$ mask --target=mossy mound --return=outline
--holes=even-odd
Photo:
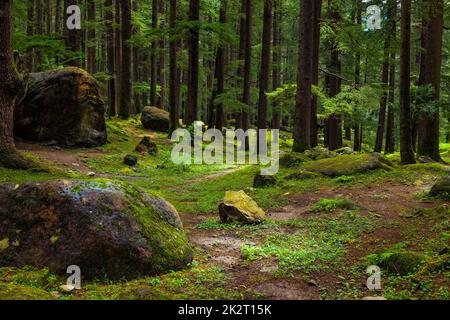
[[[264,211],[256,204],[256,202],[243,191],[227,191],[224,198],[222,202],[219,206],[219,214],[222,222],[227,223],[236,223],[250,224],[259,223],[264,221],[266,215]]]
[[[258,174],[254,176],[253,187],[256,188],[262,188],[272,186],[276,184],[277,182],[276,178],[273,176],[271,176]]]
[[[150,137],[146,136],[145,136],[136,147],[135,150],[137,152],[143,155],[149,154],[150,155],[156,155],[158,151],[158,148],[156,143],[152,141]]]
[[[68,265],[78,265],[81,269],[83,277],[132,278],[142,275],[152,275],[185,268],[192,260],[192,250],[176,210],[163,199],[149,195],[126,183],[105,180],[93,181],[59,181],[36,183],[27,183],[20,186],[0,185],[0,230],[2,245],[0,249],[0,266],[22,267],[33,266],[39,269],[47,267],[50,271],[65,275]]]
[[[347,176],[358,173],[362,173],[378,169],[388,170],[392,170],[392,164],[385,158],[379,154],[356,154],[352,155],[343,155],[338,157],[320,160],[305,164],[304,169],[310,171],[322,174],[330,177]]]
[[[0,300],[49,300],[53,299],[52,295],[44,290],[37,288],[11,284],[0,283]]]
[[[380,267],[393,274],[403,275],[407,275],[415,272],[420,265],[426,260],[424,256],[414,252],[398,252],[394,253],[388,255],[382,259],[380,263]]]
[[[446,176],[438,180],[433,186],[430,192],[430,196],[434,197],[438,197],[446,200],[450,200],[450,176]]]
[[[316,147],[309,150],[305,151],[304,155],[313,160],[319,160],[324,159],[333,158],[337,156],[337,152],[331,151],[326,148],[321,146]]]
[[[311,159],[305,155],[300,153],[290,152],[289,153],[285,153],[280,156],[279,163],[281,167],[288,168],[295,167],[305,162],[311,161]]]
[[[321,174],[319,173],[302,170],[298,171],[289,175],[284,179],[289,180],[304,180],[317,178],[321,177]]]

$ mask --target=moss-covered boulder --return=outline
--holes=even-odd
[[[344,155],[333,158],[325,159],[320,160],[305,164],[304,169],[310,171],[332,177],[336,177],[345,175],[348,176],[358,173],[362,173],[378,169],[388,170],[392,170],[392,164],[385,158],[379,154],[373,153],[375,154],[364,154]]]
[[[104,117],[105,111],[105,105],[100,93],[100,89],[95,79],[88,73],[81,69],[73,67],[31,74],[31,81],[25,93],[25,98],[19,101],[15,108],[14,117],[14,134],[19,137],[34,141],[56,141],[59,145],[88,147],[104,145],[107,140],[106,126]]]
[[[285,177],[286,180],[304,180],[317,178],[322,176],[321,175],[320,173],[312,172],[304,170],[302,170],[293,173]]]
[[[337,156],[337,152],[331,151],[326,148],[322,146],[318,146],[309,150],[305,151],[304,155],[313,160],[319,160],[324,159],[333,158]]]
[[[156,155],[158,151],[158,148],[156,143],[152,141],[150,137],[146,136],[145,136],[136,147],[134,151],[138,152],[143,155],[149,154],[150,155]]]
[[[412,273],[416,271],[419,266],[424,262],[425,258],[424,256],[414,252],[396,252],[398,253],[393,253],[382,259],[380,263],[380,267],[393,274],[403,275],[407,275]]]
[[[265,212],[256,204],[256,202],[243,191],[227,191],[223,200],[219,206],[219,213],[221,221],[225,223],[232,223],[253,224],[263,222],[266,216]]]
[[[334,151],[334,152],[340,155],[349,155],[354,153],[354,150],[350,147],[343,147],[341,148]]]
[[[170,123],[169,120],[169,113],[165,110],[154,107],[145,107],[142,113],[141,117],[141,121],[144,128],[147,129],[164,132],[168,132]]]
[[[435,197],[439,197],[448,200],[450,200],[450,175],[440,179],[435,183],[431,189],[430,194],[431,196]]]
[[[51,294],[42,289],[38,288],[12,284],[6,283],[0,283],[0,300],[49,300],[54,299]]]
[[[295,167],[305,162],[310,161],[311,161],[311,159],[305,155],[301,153],[292,152],[288,152],[281,155],[280,154],[279,163],[281,167],[288,168]]]
[[[106,180],[96,181],[59,181],[36,183],[27,183],[20,186],[8,185],[0,185],[0,236],[3,244],[0,248],[0,266],[20,267],[29,265],[40,269],[46,267],[53,272],[65,274],[68,265],[79,265],[83,277],[132,278],[141,275],[152,275],[184,268],[192,261],[192,250],[175,208],[161,198],[147,194],[128,184]]]
[[[276,184],[277,182],[275,176],[264,175],[260,174],[256,174],[253,181],[253,187],[256,188],[262,188],[272,186]]]

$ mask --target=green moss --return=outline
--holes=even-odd
[[[347,199],[321,199],[315,204],[311,210],[311,212],[333,212],[338,209],[343,209],[354,210],[358,208],[354,203]]]
[[[349,176],[357,173],[361,173],[377,169],[392,170],[391,162],[381,156],[373,154],[356,154],[354,155],[344,155],[333,158],[319,160],[305,164],[304,169],[323,174],[327,176],[336,177],[344,175]]]
[[[19,285],[0,283],[0,300],[49,300],[54,298],[49,293],[41,289]]]

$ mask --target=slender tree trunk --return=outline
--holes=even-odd
[[[56,36],[61,34],[61,20],[62,16],[61,7],[61,0],[56,0],[55,5],[55,24],[54,28]]]
[[[42,4],[42,0],[37,0],[35,1],[36,7],[36,21],[35,34],[38,35],[42,35],[43,33],[43,17]],[[39,47],[34,49],[35,55],[34,68],[37,72],[42,70],[42,55],[41,50]]]
[[[51,35],[52,31],[52,1],[50,0],[46,0],[46,33],[49,35]]]
[[[444,10],[443,0],[424,0],[422,27],[422,51],[420,69],[419,85],[424,86],[431,85],[434,89],[434,93],[429,102],[439,102],[440,98],[441,82],[442,49],[443,41],[443,30],[444,20],[443,16]],[[437,107],[430,113],[421,112],[418,116],[418,155],[431,158],[436,161],[442,161],[439,148],[440,140],[440,120],[439,107]]]
[[[116,73],[115,80],[116,104],[115,111],[119,111],[120,100],[121,84],[121,76],[122,54],[122,50],[121,45],[122,47],[121,34],[121,9],[120,0],[115,0],[115,17],[114,15],[115,21],[114,36],[115,50],[114,54],[115,68]]]
[[[385,37],[384,50],[384,58],[382,70],[382,78],[381,80],[383,92],[381,98],[377,131],[376,136],[375,147],[374,152],[381,153],[383,145],[383,141],[385,126],[388,95],[389,67],[390,52],[391,40],[392,35],[395,31],[395,12],[397,4],[396,1],[389,0],[388,5],[388,22],[387,29]]]
[[[394,49],[391,52],[391,60],[389,82],[389,96],[388,113],[386,134],[385,153],[393,153],[395,150],[394,132],[395,122],[395,112],[394,108],[395,104],[395,94],[396,74],[395,76],[396,70],[395,61],[396,57]],[[392,36],[395,37],[395,34]]]
[[[237,87],[244,87],[244,80],[243,82],[244,77],[245,61],[246,39],[246,12],[247,0],[241,0],[241,5],[239,29],[239,40],[240,38],[239,44],[238,59],[240,63],[237,71],[238,75]],[[245,110],[241,110],[241,112],[237,112],[235,116],[236,128],[242,128],[243,125],[242,120],[242,115]]]
[[[258,116],[258,130],[267,129],[267,113],[268,99],[266,94],[269,88],[270,57],[271,49],[272,18],[273,0],[264,0],[263,27],[262,41],[261,62],[259,82],[259,93]]]
[[[65,37],[65,44],[66,48],[70,51],[71,55],[67,61],[65,65],[76,67],[80,67],[80,57],[79,59],[81,44],[81,39],[82,35],[81,30],[73,29],[75,30],[68,30],[66,24],[66,19],[70,16],[67,13],[67,8],[72,5],[76,5],[78,4],[76,0],[66,0],[66,5],[64,9],[64,14],[65,18],[63,23],[65,32],[64,31]]]
[[[281,0],[274,0],[273,27],[273,56],[272,58],[273,62],[272,73],[272,90],[275,91],[281,84],[281,22],[282,3]],[[281,117],[279,107],[274,101],[272,104],[272,122],[271,127],[274,129],[280,129],[281,125]]]
[[[411,52],[411,0],[401,0],[401,34],[400,67],[400,136],[401,158],[401,162],[404,164],[411,164],[415,163],[415,158],[412,146],[412,130],[410,98],[411,98],[410,88],[411,58],[410,56]]]
[[[122,53],[121,74],[120,84],[121,84],[120,96],[119,115],[122,119],[128,119],[130,115],[131,109],[131,44],[128,42],[131,38],[132,29],[131,24],[131,0],[121,0],[121,19],[122,23],[121,30],[122,41],[121,48]]]
[[[89,73],[94,74],[96,71],[96,35],[95,28],[93,25],[96,19],[96,9],[94,0],[88,0],[88,20],[91,24],[87,32],[87,42],[88,40],[87,49],[87,68]]]
[[[27,37],[29,37],[33,36],[34,32],[34,0],[29,0],[28,4],[27,13]],[[26,69],[29,73],[33,72],[33,64],[34,58],[33,49],[34,48],[31,47],[27,48],[26,63]]]
[[[140,75],[139,71],[140,59],[139,48],[133,44],[132,50],[133,64],[132,63],[133,71],[133,83],[137,83],[140,82]],[[133,90],[133,100],[131,112],[132,114],[136,114],[140,112],[142,108],[141,105],[141,99],[140,94],[137,90]],[[133,0],[133,12],[137,12],[139,9],[138,4],[138,0]],[[135,34],[139,33],[139,28],[136,26],[132,26],[132,33]]]
[[[328,93],[331,98],[335,96],[340,93],[341,89],[341,79],[336,75],[340,74],[341,70],[341,63],[339,57],[339,52],[337,46],[337,44],[333,42],[331,45],[331,57],[330,62],[329,69],[332,74],[327,75],[326,80],[327,85]],[[341,117],[338,113],[333,115],[328,118],[328,128],[327,132],[328,148],[333,151],[342,147],[342,128]],[[340,16],[338,12],[333,8],[331,3],[329,3],[329,15],[331,20],[336,23],[340,20]]]
[[[177,0],[170,0],[170,26],[171,30],[170,51],[169,57],[170,61],[169,89],[170,99],[170,125],[169,136],[176,130],[178,126],[179,116],[179,96],[178,92],[179,80],[177,62],[177,58],[178,40],[173,39],[173,35],[174,29],[176,25],[177,19]]]
[[[317,86],[319,83],[319,73],[320,51],[320,26],[322,14],[322,0],[315,0],[314,7],[314,26],[313,37],[313,51],[312,74],[312,85]],[[311,99],[311,147],[316,147],[318,144],[318,126],[317,109],[318,99],[316,95],[313,95]]]
[[[222,102],[216,105],[214,101],[216,97],[224,92],[225,78],[225,63],[226,59],[225,54],[225,48],[222,43],[218,48],[216,53],[215,74],[216,87],[213,91],[213,94],[210,102],[211,106],[210,110],[213,116],[211,116],[208,113],[209,121],[208,126],[214,127],[221,131],[224,126],[225,122],[225,116]],[[222,24],[226,24],[227,0],[222,2],[220,13],[220,18],[219,22]]]
[[[300,3],[300,27],[298,67],[297,94],[296,103],[294,131],[294,140],[293,151],[298,152],[303,152],[311,147],[311,97],[313,53],[314,29],[314,0],[302,0]]]
[[[361,86],[361,55],[358,50],[355,57],[355,87],[358,91]],[[362,131],[360,123],[354,123],[354,145],[353,149],[357,152],[360,152],[362,148],[362,141],[361,137]],[[362,5],[361,0],[355,0],[356,10],[355,15],[355,19],[358,26],[361,27],[362,21]]]
[[[189,56],[189,65],[187,101],[186,102],[185,114],[186,124],[188,125],[194,122],[198,117],[198,92],[199,70],[199,25],[198,25],[200,17],[200,0],[190,0],[190,6],[189,13],[190,11],[189,21],[195,24],[190,29],[188,42]]]
[[[162,36],[159,42],[159,57],[157,71],[157,77],[160,87],[160,92],[159,96],[157,100],[157,104],[159,108],[164,109],[165,107],[165,72],[164,74],[165,66],[165,52],[164,50],[166,45],[165,40]],[[161,15],[165,15],[165,6],[164,1],[159,1],[159,11]],[[162,29],[164,29],[164,22],[161,22],[160,27]]]
[[[251,100],[250,92],[251,86],[251,80],[252,58],[252,41],[253,19],[252,4],[251,0],[245,0],[245,33],[244,40],[245,38],[244,57],[243,84],[243,96],[242,100],[243,104],[245,104],[247,108],[250,108]],[[250,125],[250,118],[249,109],[242,111],[241,119],[242,123],[242,128],[245,132],[249,129]],[[248,143],[246,143],[246,147],[248,147]]]
[[[107,67],[108,73],[111,77],[108,81],[108,113],[111,117],[116,115],[116,96],[115,79],[116,75],[115,64],[115,55],[114,40],[113,17],[113,0],[105,0],[105,11],[106,37],[107,59]]]
[[[157,104],[156,99],[157,101],[157,63],[156,65],[157,59],[156,51],[157,49],[157,42],[158,41],[154,40],[151,45],[152,49],[151,56],[150,68],[151,72],[150,98],[150,106],[156,106]],[[158,13],[159,5],[158,0],[152,0],[152,30],[156,30],[158,26]]]

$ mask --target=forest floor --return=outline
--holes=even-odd
[[[260,189],[252,188],[253,177],[260,169],[256,166],[205,165],[181,166],[170,163],[171,144],[165,135],[141,129],[137,119],[126,121],[112,120],[108,122],[109,143],[103,147],[92,149],[66,149],[38,144],[18,142],[19,149],[44,164],[50,172],[35,172],[0,169],[0,183],[20,183],[31,180],[66,179],[118,179],[159,194],[176,206],[194,248],[194,261],[189,269],[154,277],[147,277],[130,281],[105,281],[83,282],[83,288],[70,293],[60,292],[59,286],[65,283],[64,278],[52,274],[47,270],[0,268],[0,286],[8,284],[24,289],[31,288],[47,292],[49,298],[60,299],[318,299],[360,299],[366,296],[383,296],[388,299],[450,299],[449,286],[448,250],[450,230],[449,203],[442,200],[428,198],[427,193],[437,178],[448,174],[448,166],[441,164],[420,164],[408,166],[397,166],[391,171],[380,170],[338,178],[321,177],[305,180],[288,180],[284,178],[297,169],[282,168],[277,176],[278,183],[274,186]],[[245,226],[221,224],[218,218],[218,205],[226,190],[245,190],[266,212],[269,218],[262,224]],[[424,261],[415,272],[403,276],[382,272],[382,290],[375,292],[367,290],[367,266],[375,264],[384,256],[405,251],[423,255]],[[135,168],[124,166],[122,159],[127,154],[132,153],[139,140],[148,134],[158,145],[158,156],[139,156],[139,165]],[[444,150],[444,158],[450,163],[450,152]],[[390,160],[396,163],[399,155],[390,155]]]

